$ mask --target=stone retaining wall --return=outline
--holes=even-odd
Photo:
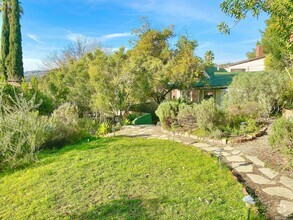
[[[189,137],[200,141],[211,143],[220,144],[225,144],[223,145],[234,143],[241,143],[251,141],[257,138],[262,136],[266,133],[267,129],[267,127],[263,127],[260,131],[259,130],[256,134],[247,136],[240,137],[229,139],[223,139],[221,140],[204,137],[200,137],[190,134],[187,132],[173,132],[166,130],[162,127],[161,128],[164,133],[167,133],[172,136],[175,135],[180,135],[185,137]]]

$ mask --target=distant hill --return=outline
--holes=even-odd
[[[24,74],[25,78],[38,77],[40,77],[46,74],[48,71],[35,70],[33,71],[26,71]]]

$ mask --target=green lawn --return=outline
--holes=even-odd
[[[40,160],[27,168],[0,176],[0,219],[115,219],[230,219],[246,219],[247,210],[242,201],[242,186],[234,180],[228,169],[219,169],[215,158],[209,156],[192,147],[185,146],[168,141],[122,138],[104,138],[96,140],[85,141],[75,145],[68,146],[59,150],[44,151],[39,154]]]

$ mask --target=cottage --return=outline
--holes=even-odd
[[[237,75],[242,72],[259,72],[264,71],[264,62],[265,58],[262,46],[257,46],[256,51],[256,58],[246,60],[238,62],[222,68],[216,67],[208,67],[206,68],[200,81],[194,84],[192,89],[189,94],[188,93],[191,102],[199,103],[203,100],[211,98],[215,99],[217,105],[222,106],[223,95],[228,92],[227,91],[228,86],[232,83],[233,77]],[[177,99],[183,96],[183,91],[176,89],[171,92],[171,99]]]

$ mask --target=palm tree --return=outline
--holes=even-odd
[[[210,49],[208,52],[207,50],[204,56],[205,62],[205,64],[209,66],[213,66],[214,64],[213,65],[214,58],[215,60],[214,54]]]

